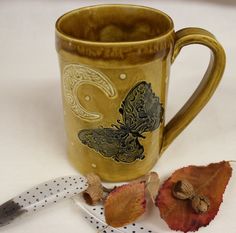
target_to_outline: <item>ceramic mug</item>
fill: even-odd
[[[68,153],[73,165],[83,174],[94,172],[104,180],[111,181],[121,181],[133,179],[146,173],[151,169],[165,150],[170,144],[193,119],[206,104],[214,92],[223,74],[225,65],[225,54],[223,48],[212,34],[204,29],[196,28],[186,28],[175,32],[172,19],[161,11],[147,7],[131,5],[98,5],[74,10],[61,16],[56,23],[56,47],[59,57],[66,129],[68,138]],[[207,46],[211,51],[211,60],[203,79],[191,97],[171,121],[165,124],[166,101],[168,87],[170,68],[182,47],[192,44],[201,44]]]

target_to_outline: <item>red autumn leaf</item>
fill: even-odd
[[[201,226],[207,226],[214,218],[218,212],[220,205],[223,200],[223,194],[230,178],[232,174],[232,169],[229,162],[223,161],[222,162],[209,164],[208,166],[191,166],[180,169],[174,172],[170,178],[165,181],[159,192],[158,196],[156,200],[156,205],[159,207],[161,216],[167,223],[172,230],[179,230],[185,232],[194,231],[198,230]],[[210,206],[207,212],[201,214],[197,214],[193,209],[189,200],[181,200],[174,198],[172,194],[172,190],[173,184],[180,180],[188,180],[193,186],[196,194],[206,196],[210,202]]]
[[[145,183],[132,183],[130,184],[123,185],[113,190],[108,196],[105,201],[104,207],[105,209],[105,216],[107,224],[114,227],[121,227],[128,224],[133,222],[145,212],[146,203],[145,198]]]

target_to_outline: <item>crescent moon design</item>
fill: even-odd
[[[106,75],[101,72],[79,64],[71,64],[64,67],[63,73],[63,81],[64,93],[66,101],[70,105],[71,109],[76,116],[84,120],[92,121],[94,120],[98,120],[102,118],[102,114],[97,112],[90,112],[83,107],[80,102],[78,98],[77,91],[79,87],[84,84],[87,84],[95,86],[101,90],[108,98],[112,98],[116,97],[117,93],[116,89],[110,80]]]

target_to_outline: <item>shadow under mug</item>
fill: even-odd
[[[213,35],[204,29],[196,28],[186,28],[175,32],[172,19],[161,11],[147,7],[131,5],[98,5],[74,10],[63,15],[56,21],[56,48],[58,53],[61,73],[63,100],[66,129],[68,140],[68,152],[70,160],[77,169],[84,174],[93,172],[99,175],[103,180],[112,181],[121,181],[133,179],[147,173],[154,165],[161,155],[170,144],[193,119],[206,104],[214,92],[223,74],[225,65],[225,54],[222,47]],[[190,98],[170,122],[165,125],[166,100],[169,78],[170,67],[183,46],[191,44],[201,44],[207,46],[211,51],[211,57],[209,66],[200,84]]]

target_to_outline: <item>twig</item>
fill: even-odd
[[[232,163],[230,162],[235,163],[236,163],[236,160],[229,160],[226,162]]]

